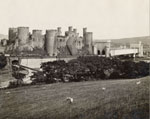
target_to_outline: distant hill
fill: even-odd
[[[150,36],[144,36],[142,37],[138,37],[128,38],[116,39],[112,39],[112,42],[121,44],[134,43],[138,43],[140,41],[144,44],[150,45]]]
[[[150,53],[150,36],[144,36],[140,37],[136,37],[128,38],[114,39],[105,39],[99,40],[101,39],[97,40],[99,39],[95,39],[95,41],[104,41],[111,40],[112,44],[111,43],[111,47],[120,47],[120,45],[127,45],[127,46],[132,43],[139,43],[137,42],[141,41],[144,47],[145,52],[146,51],[149,51]]]
[[[0,40],[3,39],[8,39],[8,35],[0,34]]]
[[[144,44],[150,45],[150,36],[144,36],[140,37],[136,37],[128,38],[114,39],[102,39],[102,42],[103,41],[107,40],[111,40],[113,42],[111,43],[123,44],[134,43],[138,43],[140,41]],[[99,40],[100,42],[101,39],[96,39],[94,40],[97,41]]]

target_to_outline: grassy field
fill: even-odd
[[[149,85],[150,77],[143,78],[130,80],[114,80],[96,81],[92,81],[72,83],[61,83],[44,85],[40,85],[28,86],[11,89],[0,90],[0,119],[149,119]],[[74,101],[71,105],[66,101],[66,97],[73,97]],[[142,82],[138,85],[135,83],[140,81]],[[107,90],[101,90],[104,86]]]
[[[7,68],[3,68],[5,69],[1,69],[0,72],[0,84],[2,82],[9,81],[14,79],[16,78],[12,77],[12,72]]]

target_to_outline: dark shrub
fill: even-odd
[[[84,57],[80,57],[76,59],[72,60],[67,63],[64,61],[57,61],[44,63],[40,66],[43,70],[43,74],[39,74],[43,76],[44,74],[44,78],[38,78],[41,77],[36,74],[37,80],[34,81],[41,82],[49,83],[62,82],[74,82],[91,80],[108,79],[120,79],[124,78],[125,79],[136,78],[145,76],[149,75],[149,63],[142,62],[136,63],[132,61],[122,61],[116,58],[109,58],[94,56],[88,56]]]
[[[6,57],[2,54],[0,54],[0,69],[4,68],[6,66],[7,62],[7,61]]]

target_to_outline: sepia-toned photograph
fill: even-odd
[[[150,32],[150,0],[0,0],[0,86],[0,119],[150,119],[150,113],[149,108],[150,106]]]

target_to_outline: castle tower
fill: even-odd
[[[9,28],[8,34],[9,36],[8,35],[9,39],[10,42],[15,42],[15,41],[17,37],[18,29],[16,28]]]
[[[53,56],[54,54],[55,44],[56,34],[56,30],[46,30],[46,50],[49,56]]]
[[[57,35],[60,36],[62,34],[61,29],[61,27],[57,27]]]
[[[72,32],[73,27],[71,26],[69,26],[68,29],[69,32]]]
[[[21,45],[26,44],[29,38],[29,27],[18,27],[18,34],[19,44]]]
[[[90,55],[93,54],[93,50],[92,46],[93,42],[93,33],[91,32],[87,32],[83,35],[85,35],[85,47],[88,52]]]

